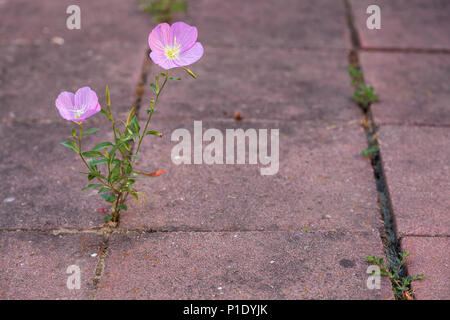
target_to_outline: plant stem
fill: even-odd
[[[82,154],[82,132],[83,134],[82,126],[82,122],[80,122],[79,125],[79,129],[78,144],[79,154],[82,160],[90,172],[91,170],[91,169],[87,162]],[[116,192],[119,192],[113,186],[106,183],[99,177],[97,175],[97,180],[107,187],[110,188]]]
[[[166,70],[165,78],[161,88],[158,88],[155,98],[151,104],[151,107],[149,115],[144,128],[143,134],[140,136],[138,144],[135,155],[137,155],[140,149],[140,148],[142,141],[146,134],[149,123],[151,119],[152,115],[154,111],[154,108],[158,100],[159,96],[166,84],[168,80],[169,76],[169,72],[170,71]]]

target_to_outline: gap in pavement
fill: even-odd
[[[396,222],[388,187],[382,163],[381,153],[377,137],[377,131],[371,110],[371,103],[367,108],[359,104],[358,105],[363,113],[363,126],[367,137],[368,148],[377,148],[378,152],[371,155],[371,160],[376,186],[381,214],[384,224],[385,234],[381,236],[387,259],[391,268],[397,268],[399,259],[402,252],[401,243],[397,233]],[[360,68],[359,57],[359,51],[362,50],[359,35],[354,23],[354,19],[351,6],[349,0],[343,0],[346,10],[348,26],[350,30],[352,43],[352,48],[349,54],[349,65],[355,65],[360,69],[362,77],[362,81],[364,84],[364,77],[363,72]],[[408,277],[407,266],[404,264],[400,271],[400,277]]]

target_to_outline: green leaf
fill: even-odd
[[[106,215],[104,219],[104,221],[105,223],[113,219],[113,215],[111,214],[107,215]]]
[[[138,122],[137,116],[135,115],[132,120],[131,123],[131,125],[134,131],[134,133],[139,133],[140,131],[140,126]]]
[[[174,12],[186,12],[186,2],[184,1],[176,1],[172,3],[171,7],[171,11]]]
[[[177,80],[178,81],[182,79],[179,77],[175,78],[173,77],[169,77],[168,80]]]
[[[151,83],[150,86],[153,90],[156,94],[158,91],[158,90],[155,84],[153,83]]]
[[[134,197],[137,202],[139,198],[138,197],[137,193],[133,191],[131,191],[130,194]]]
[[[87,152],[83,152],[82,155],[89,158],[100,157],[104,157],[104,155],[98,151],[85,151]]]
[[[109,109],[110,106],[110,97],[109,88],[107,84],[106,89],[106,104]]]
[[[144,134],[147,135],[154,135],[160,137],[164,136],[161,134],[163,133],[158,133],[160,132],[156,131],[150,130],[152,131],[148,131]]]
[[[106,187],[101,187],[103,188],[99,189],[98,193],[110,192],[112,190],[110,188]]]
[[[83,137],[89,134],[97,132],[99,129],[100,128],[92,128],[83,132],[82,137]]]
[[[61,142],[61,146],[62,145],[76,152],[77,154],[78,152],[78,151],[73,141],[68,141],[66,142]]]
[[[90,184],[85,187],[81,189],[84,190],[91,188],[95,188],[100,187],[103,185],[101,184]]]
[[[108,160],[104,158],[102,159],[91,159],[90,164],[93,166],[95,166],[103,164],[107,164],[108,162]]]
[[[106,148],[107,147],[115,146],[110,142],[103,142],[99,144],[98,144],[91,150],[96,151]]]
[[[115,195],[105,194],[101,194],[101,197],[107,201],[107,202],[112,203],[116,200],[116,199]]]
[[[102,108],[100,112],[105,115],[110,122],[113,122],[113,120],[111,116],[108,112],[109,111],[107,111],[103,109]]]
[[[119,210],[125,210],[126,211],[127,210],[127,206],[124,204],[122,204],[117,207]]]
[[[113,183],[119,179],[120,175],[121,164],[116,164],[113,169],[112,169],[108,178],[108,181],[111,183]]]
[[[130,125],[132,120],[136,113],[136,111],[135,107],[132,107],[128,115],[126,124],[126,128],[128,128]]]
[[[366,157],[377,152],[378,150],[379,152],[379,148],[377,147],[372,147],[368,149],[366,149],[361,151],[361,155],[365,157]]]
[[[182,67],[189,75],[195,79],[197,79],[197,76],[189,69],[185,67]]]

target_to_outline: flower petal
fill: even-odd
[[[151,58],[153,62],[161,67],[166,70],[177,67],[178,65],[174,63],[174,60],[172,60],[168,59],[163,51],[152,51],[150,54],[150,58]]]
[[[73,112],[70,111],[74,109],[74,94],[70,92],[65,91],[60,93],[55,102],[56,107],[58,110],[62,118],[63,118],[70,121],[74,120],[74,117]]]
[[[186,51],[192,48],[197,41],[198,33],[197,28],[189,25],[183,22],[177,22],[172,24],[171,28],[173,36],[174,41],[174,45],[180,45],[180,52]]]
[[[149,46],[152,51],[164,51],[166,45],[171,45],[173,42],[173,38],[171,29],[169,24],[165,23],[161,23],[156,26],[151,32],[148,38],[148,40]]]
[[[190,49],[180,54],[179,58],[174,60],[176,65],[179,66],[187,66],[194,63],[200,59],[203,55],[204,51],[202,44],[198,42]]]
[[[75,121],[83,122],[88,118],[101,111],[101,107],[99,103],[97,103],[97,105],[95,107],[88,109],[85,113],[81,115],[79,119]]]
[[[85,109],[85,110],[96,107],[98,103],[98,98],[95,92],[88,87],[83,87],[79,89],[78,89],[75,94],[75,108],[78,109]]]

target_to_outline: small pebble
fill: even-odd
[[[96,257],[97,255],[97,253],[93,253],[92,255],[91,253],[91,257]]]
[[[5,199],[4,198],[3,202],[8,203],[12,202],[16,199],[13,197],[9,197]]]
[[[53,37],[51,40],[52,43],[55,44],[59,45],[63,45],[65,41],[64,40],[63,38],[59,37]]]
[[[331,219],[331,216],[329,215],[325,215],[321,218],[326,219]]]

